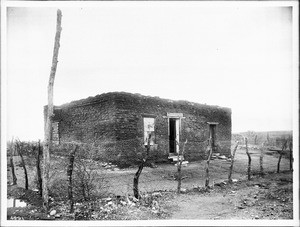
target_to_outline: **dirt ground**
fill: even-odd
[[[186,193],[180,195],[176,194],[177,182],[175,179],[177,168],[174,164],[160,164],[155,168],[145,167],[140,178],[139,188],[142,193],[156,192],[158,191],[164,195],[159,202],[163,215],[159,215],[155,212],[148,215],[133,215],[131,219],[250,219],[292,219],[293,212],[292,189],[292,173],[289,169],[289,161],[288,157],[283,157],[281,161],[280,174],[276,173],[277,167],[278,155],[273,152],[266,152],[264,159],[264,170],[266,174],[263,178],[259,176],[259,150],[250,150],[252,161],[252,177],[251,181],[246,180],[247,156],[244,149],[238,149],[236,155],[232,178],[239,180],[235,183],[230,185],[226,183],[230,162],[225,159],[215,159],[211,161],[210,168],[210,186],[211,188],[209,192],[203,192],[203,188],[205,179],[205,161],[192,162],[182,169],[182,188],[186,189]],[[106,195],[125,196],[133,195],[132,188],[133,177],[138,168],[114,169],[105,169],[101,163],[90,160],[86,162],[99,178],[95,181],[100,183],[96,186]],[[10,167],[7,168],[8,182],[8,197],[20,198],[35,206],[35,211],[30,210],[31,213],[43,213],[37,208],[41,205],[37,196],[31,190],[35,189],[34,179],[35,177],[35,169],[33,164],[33,160],[26,159],[27,164],[32,163],[28,166],[29,180],[29,191],[20,190],[20,187],[24,187],[24,176],[22,167],[18,164],[18,160],[15,156],[16,170],[19,185],[10,187],[11,179]],[[52,157],[53,165],[51,176],[65,176],[66,162],[61,158]],[[16,210],[20,210],[19,214],[26,212],[26,208],[8,208],[8,216],[16,216]],[[137,213],[144,214],[138,206],[133,209]],[[32,200],[36,202],[29,201],[33,197],[37,198]],[[34,214],[30,218],[35,219]],[[48,215],[42,218],[47,219]],[[124,215],[128,215],[127,211]]]
[[[292,175],[290,171],[287,171],[279,174],[272,173],[267,175],[263,178],[256,176],[249,182],[246,180],[237,182],[231,185],[225,184],[219,184],[212,189],[209,193],[200,193],[196,191],[185,194],[180,194],[166,204],[172,210],[170,219],[251,219],[293,219],[292,184]]]

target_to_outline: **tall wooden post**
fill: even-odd
[[[53,54],[51,71],[48,86],[48,101],[46,121],[45,128],[45,134],[43,154],[43,206],[47,212],[49,209],[49,205],[48,198],[49,200],[48,191],[49,176],[50,162],[50,153],[52,145],[52,129],[53,107],[53,92],[54,82],[56,71],[58,60],[58,53],[60,45],[59,43],[60,41],[60,36],[62,28],[61,27],[61,21],[62,15],[61,10],[57,9],[57,21],[54,48]]]
[[[24,171],[25,181],[25,188],[27,191],[29,186],[28,183],[28,176],[26,167],[22,152],[23,152],[21,143],[20,141],[16,141],[17,151],[21,159],[22,166]]]
[[[246,153],[248,157],[248,166],[247,170],[248,180],[252,179],[251,178],[251,158],[250,154],[248,150],[248,140],[245,136],[245,139]]]
[[[143,159],[139,166],[138,170],[135,175],[134,177],[133,184],[133,190],[135,198],[138,199],[140,198],[138,186],[139,180],[140,175],[147,160],[150,152],[150,145],[151,135],[150,133],[148,138],[146,150],[146,155]]]
[[[209,142],[209,153],[206,163],[206,172],[205,170],[206,174],[205,187],[207,189],[209,185],[209,166],[211,158],[213,151],[212,137],[211,139],[210,137]]]
[[[264,150],[264,144],[266,143],[262,143],[261,147],[260,148],[260,176],[262,176],[263,178],[264,173],[263,164]]]
[[[290,170],[293,170],[293,151],[292,146],[293,148],[292,140],[292,138],[289,143],[289,147],[290,155],[289,159],[290,163]]]
[[[41,175],[42,175],[41,173],[40,162],[42,154],[42,149],[40,144],[40,140],[39,139],[38,144],[37,157],[36,164],[37,170],[38,186],[39,193],[42,198],[42,179]]]
[[[10,161],[11,169],[12,173],[13,185],[16,185],[17,183],[17,178],[15,174],[15,171],[13,159],[14,152],[15,150],[14,139],[12,139],[10,146]]]
[[[180,193],[181,187],[181,179],[182,181],[181,177],[182,179],[181,174],[181,168],[184,155],[185,150],[185,146],[187,142],[187,139],[184,143],[181,154],[181,158],[180,156],[180,152],[178,150],[178,159],[177,164],[178,180],[177,193]]]
[[[277,173],[281,172],[280,171],[280,164],[282,156],[287,145],[287,140],[285,140],[284,145],[283,143],[282,150],[277,152],[279,152],[279,157],[277,165]]]
[[[231,163],[229,172],[228,181],[230,183],[232,183],[232,177],[231,179],[233,167],[235,155],[239,142],[238,140],[236,144],[237,145],[235,145],[231,159]]]
[[[69,164],[67,168],[68,186],[68,197],[70,205],[70,213],[73,213],[74,209],[73,195],[73,191],[72,176],[74,162],[75,156],[75,154],[78,148],[78,145],[75,145],[75,149],[70,152],[69,159]]]

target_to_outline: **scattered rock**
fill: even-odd
[[[259,219],[259,218],[256,214],[255,219]]]
[[[233,184],[234,183],[238,182],[238,179],[232,179]]]
[[[153,168],[157,168],[158,166],[153,163],[150,163],[150,167]]]
[[[156,214],[160,211],[157,210],[152,209],[151,212]]]
[[[217,157],[220,159],[226,159],[226,156],[224,155],[222,155]]]
[[[155,210],[157,206],[158,208],[158,202],[154,200],[153,202],[152,200],[152,210],[154,208]]]
[[[102,199],[107,202],[111,201],[113,199],[109,197],[107,198]]]
[[[109,206],[109,205],[113,205],[113,203],[114,202],[110,201],[106,204]]]
[[[126,202],[121,200],[120,202],[124,207],[127,203]]]
[[[151,196],[157,197],[161,197],[163,195],[159,192],[155,192],[151,194],[153,195]]]
[[[56,210],[52,210],[50,213],[51,216],[54,216],[56,214]]]
[[[134,202],[138,202],[139,200],[137,198],[133,197],[132,200]]]
[[[183,188],[181,188],[180,191],[182,193],[186,193],[187,191],[187,189]]]
[[[56,218],[60,218],[62,216],[60,214],[56,214],[55,217]]]
[[[183,161],[181,165],[183,167],[187,167],[188,161]],[[179,164],[180,163],[176,163],[175,166],[178,166]]]

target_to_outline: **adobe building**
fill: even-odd
[[[231,132],[231,109],[215,106],[193,103],[186,101],[176,101],[141,95],[122,92],[111,92],[80,100],[59,106],[54,106],[53,131],[53,139],[55,143],[59,143],[76,141],[84,143],[93,144],[99,147],[97,151],[100,159],[105,158],[111,161],[121,163],[132,159],[143,151],[147,142],[148,135],[151,134],[151,157],[158,161],[167,161],[169,157],[177,155],[178,150],[182,148],[183,142],[187,140],[184,156],[185,160],[197,160],[205,158],[205,152],[207,148],[209,138],[213,137],[214,150],[227,156],[230,156]]]

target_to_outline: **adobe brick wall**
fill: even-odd
[[[120,163],[132,162],[136,161],[145,150],[143,146],[144,129],[143,124],[143,114],[156,116],[155,123],[155,143],[159,146],[151,151],[151,158],[158,161],[167,160],[169,152],[168,131],[168,119],[163,117],[170,113],[182,113],[185,118],[182,120],[180,141],[188,140],[185,149],[185,159],[190,160],[204,159],[209,133],[209,127],[207,122],[219,122],[216,132],[216,139],[221,149],[219,151],[223,154],[230,155],[231,128],[231,109],[199,104],[183,101],[173,101],[159,98],[121,92],[114,92],[100,95],[90,98],[69,103],[55,108],[55,114],[54,121],[59,122],[59,134],[61,142],[68,141],[80,141],[86,143],[91,143],[100,144],[102,148],[101,152],[112,161],[117,161]]]
[[[115,117],[115,107],[113,103],[113,100],[110,96],[104,95],[86,99],[72,102],[61,106],[55,107],[54,115],[54,122],[59,122],[59,132],[60,142],[71,142],[75,141],[80,142],[91,144],[101,144],[102,149],[110,153],[115,153],[115,130],[116,126]]]
[[[219,122],[216,132],[217,143],[221,149],[217,151],[227,156],[230,156],[231,132],[231,110],[227,108],[197,104],[184,101],[173,101],[158,98],[122,93],[115,98],[116,112],[116,119],[119,123],[116,130],[117,142],[116,147],[120,157],[134,151],[132,144],[142,144],[143,138],[143,114],[148,115],[156,115],[155,126],[155,142],[158,146],[157,150],[152,152],[153,158],[157,160],[167,160],[169,152],[168,131],[168,119],[163,117],[170,113],[183,113],[184,118],[182,122],[180,141],[184,142],[187,138],[188,142],[185,148],[185,158],[188,160],[195,160],[204,158],[207,145],[207,141],[209,137],[209,127],[207,122]],[[140,138],[135,141],[129,140],[133,138]]]

